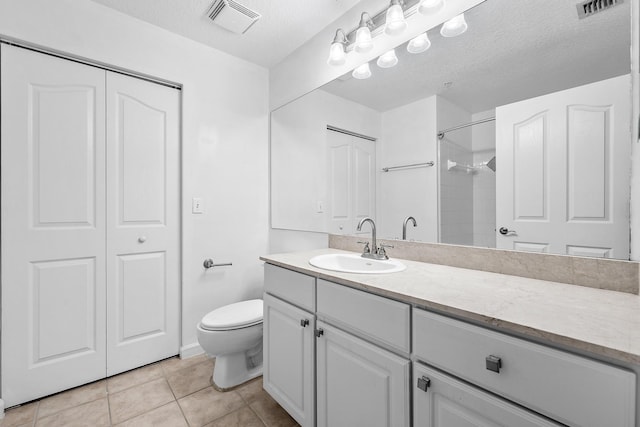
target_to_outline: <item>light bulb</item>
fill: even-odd
[[[357,79],[366,79],[370,77],[371,75],[370,67],[368,62],[367,62],[363,64],[354,69],[353,73],[352,71],[352,76]]]
[[[407,46],[407,52],[415,54],[420,53],[425,51],[429,49],[431,45],[431,43],[428,37],[426,32],[421,34],[410,40]]]
[[[405,20],[404,13],[400,4],[393,0],[391,5],[388,9],[386,13],[385,27],[384,32],[388,35],[396,35],[400,34],[407,28],[407,24]]]
[[[439,10],[444,6],[444,0],[422,0],[419,5],[418,9],[420,13],[425,15],[437,12]]]
[[[377,65],[382,68],[390,68],[394,66],[398,63],[398,59],[393,48],[391,50],[385,53],[379,57],[377,61]]]
[[[464,13],[463,13],[451,19],[443,24],[441,28],[440,32],[443,37],[454,37],[462,34],[466,31],[468,27],[464,17]]]
[[[365,53],[371,51],[373,47],[373,44],[370,30],[366,25],[362,27],[359,27],[356,33],[355,47],[354,48],[356,52],[361,53]]]
[[[331,44],[329,57],[327,61],[327,64],[337,66],[345,64],[346,60],[346,55],[343,44],[339,42]]]

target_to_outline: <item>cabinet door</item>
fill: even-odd
[[[452,426],[461,427],[500,427],[504,426],[515,427],[559,427],[560,425],[553,422],[482,390],[469,385],[418,363],[414,363],[413,385],[414,389],[413,401],[414,421],[414,427],[448,427]]]
[[[313,426],[314,416],[315,387],[314,380],[314,315],[299,309],[268,294],[264,294],[264,324],[263,341],[264,358],[263,379],[264,388],[302,427]]]
[[[409,371],[410,363],[405,359],[319,321],[317,322],[320,335],[317,340],[317,426],[322,427],[355,427],[359,426],[374,427],[401,427],[410,425]]]

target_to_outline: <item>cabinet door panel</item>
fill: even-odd
[[[322,329],[323,335],[317,339],[317,426],[350,427],[358,426],[377,427],[398,427],[410,425],[409,408],[409,361],[322,322],[318,321],[318,329]]]
[[[415,427],[500,427],[504,426],[515,427],[559,427],[560,425],[474,387],[418,363],[414,363],[413,385],[414,389],[413,406]],[[419,379],[429,379],[429,386],[425,392],[417,387]]]
[[[302,426],[313,426],[314,417],[315,385],[313,379],[314,351],[314,316],[268,294],[264,294],[264,331],[263,335],[264,345],[264,374],[263,379],[264,389]],[[303,326],[304,320],[308,320],[308,324]]]

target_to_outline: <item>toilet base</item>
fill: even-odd
[[[212,378],[212,386],[219,391],[227,391],[263,374],[263,366],[260,364],[252,368],[247,368],[246,352],[242,352],[217,356],[215,362]]]

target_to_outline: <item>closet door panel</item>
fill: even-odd
[[[108,376],[177,354],[179,349],[180,272],[179,267],[179,91],[159,85],[113,73],[107,73],[107,236]]]
[[[1,128],[2,324],[2,397],[7,407],[105,377],[105,208],[104,71],[99,69],[12,46],[1,45]]]

